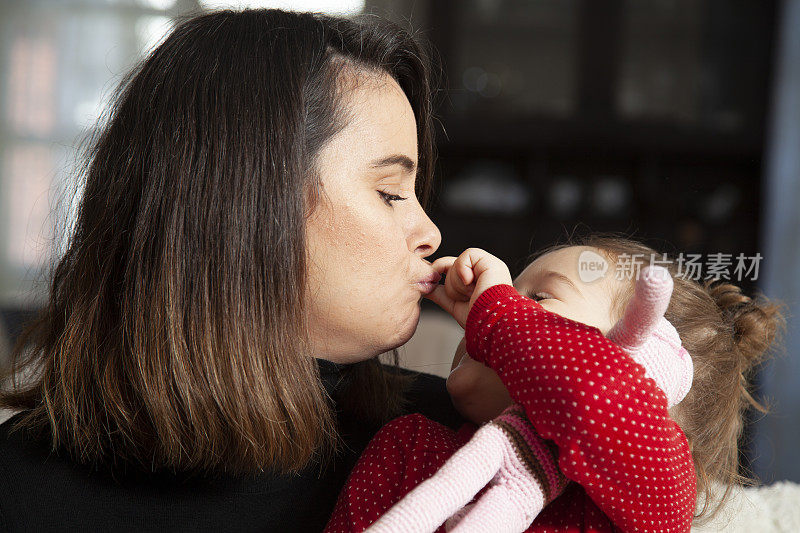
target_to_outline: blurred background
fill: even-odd
[[[391,18],[432,41],[440,53],[446,78],[439,104],[437,189],[431,215],[442,231],[443,243],[436,255],[456,255],[469,246],[483,247],[506,261],[516,276],[530,253],[586,230],[623,232],[666,252],[716,256],[734,282],[787,302],[791,316],[800,306],[800,282],[796,275],[800,255],[800,91],[800,0],[377,0],[269,2],[167,0],[0,0],[0,365],[25,320],[42,304],[48,284],[41,274],[62,251],[76,204],[69,193],[74,190],[79,144],[95,126],[121,76],[168,32],[179,15],[222,7],[278,7],[346,14],[368,12]],[[773,413],[748,425],[741,459],[765,482],[800,479],[800,368],[797,320],[790,316],[785,350],[759,373],[759,390],[773,401]],[[404,366],[445,376],[463,330],[426,299],[416,336],[401,350]],[[736,272],[737,258],[748,258],[747,272]]]

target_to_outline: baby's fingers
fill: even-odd
[[[468,286],[474,282],[476,277],[473,271],[473,265],[476,259],[469,252],[474,249],[468,249],[459,256],[455,261],[453,267],[462,283],[466,286]]]
[[[435,260],[431,263],[431,267],[439,274],[446,274],[451,268],[457,258],[452,256],[444,256]]]
[[[437,285],[431,293],[423,296],[432,301],[445,311],[451,315],[454,315],[456,302],[446,294],[445,287],[442,285]]]
[[[448,297],[455,301],[469,301],[469,298],[474,288],[464,281],[464,275],[460,272],[464,265],[459,266],[459,258],[447,256],[438,259],[432,263],[432,266],[437,272],[446,274],[446,278],[444,284],[444,289]]]

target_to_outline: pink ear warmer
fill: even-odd
[[[659,266],[647,266],[642,269],[635,284],[634,295],[626,308],[624,316],[609,332],[607,337],[617,344],[645,369],[647,376],[653,379],[664,392],[667,397],[669,407],[676,405],[685,397],[691,387],[693,376],[693,365],[692,360],[686,349],[681,346],[681,341],[675,328],[664,316],[670,301],[673,288],[673,280],[666,268]]]

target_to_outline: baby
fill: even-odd
[[[608,259],[599,248],[588,246],[565,246],[542,252],[516,279],[513,285],[520,294],[534,300],[547,310],[584,324],[596,327],[605,335],[620,344],[609,332],[621,319],[632,294],[632,283],[639,275],[639,265],[632,265],[634,270],[618,274],[611,272]],[[465,355],[466,337],[457,347],[447,385],[456,408],[468,419],[479,424],[490,421],[513,403],[506,388],[495,372]],[[691,381],[691,358],[687,356],[678,359],[672,373],[680,373],[680,390],[673,391],[676,397],[670,400],[670,406],[677,404],[688,391]],[[657,371],[656,364],[636,359],[663,389],[663,385],[653,373]],[[668,293],[661,294],[666,300],[662,314],[670,299],[672,283],[670,281]],[[590,265],[604,266],[607,270],[603,273],[588,269]],[[631,314],[635,315],[638,311],[631,308]],[[666,271],[662,275],[670,276]]]
[[[777,304],[756,303],[731,284],[702,284],[678,277],[675,264],[666,265],[675,282],[667,275],[637,282],[643,262],[627,266],[627,276],[618,277],[611,267],[623,257],[649,257],[656,252],[634,241],[593,236],[578,245],[547,249],[514,281],[514,289],[537,303],[526,300],[512,290],[506,265],[481,250],[435,261],[434,267],[448,274],[445,284],[429,296],[465,327],[466,341],[459,346],[448,386],[456,405],[466,417],[479,423],[492,419],[465,443],[424,421],[399,419],[376,436],[348,482],[335,523],[372,523],[372,530],[433,530],[487,484],[474,507],[460,510],[447,523],[462,531],[498,530],[522,531],[548,502],[554,502],[532,525],[533,531],[545,531],[571,524],[578,530],[622,528],[687,531],[692,519],[685,520],[684,507],[694,511],[695,489],[707,505],[712,482],[737,483],[737,442],[746,405],[756,405],[746,390],[746,372],[770,346],[782,319]],[[593,329],[615,341],[659,387],[648,386],[628,362]],[[378,468],[378,487],[401,485],[399,496],[369,487]],[[682,433],[657,405],[673,406],[687,396],[669,415],[681,425]],[[561,468],[582,487],[568,490]],[[585,266],[609,264],[601,275]],[[658,279],[669,280],[671,299]],[[657,298],[648,298],[648,287],[656,287]],[[693,357],[694,365],[681,348],[681,340]],[[405,443],[411,428],[416,433],[412,443]],[[513,400],[522,404],[504,410]]]
[[[458,347],[447,386],[455,404],[464,416],[479,423],[490,421],[433,476],[418,486],[371,527],[369,531],[399,531],[414,523],[422,532],[446,519],[456,510],[442,504],[442,494],[447,492],[451,502],[466,503],[489,482],[490,488],[475,504],[461,509],[447,523],[459,531],[520,531],[536,517],[546,503],[560,494],[566,486],[566,479],[558,470],[557,457],[547,442],[525,428],[524,411],[518,406],[505,411],[513,402],[505,386],[496,373],[466,355],[464,340]],[[530,264],[514,283],[516,290],[551,312],[598,329],[626,351],[664,391],[670,408],[680,402],[691,386],[693,369],[691,358],[683,347],[675,328],[663,317],[672,294],[673,282],[666,268],[647,266],[640,271],[631,271],[628,279],[610,272],[607,258],[598,249],[587,246],[570,246],[546,253]],[[461,285],[465,277],[459,276],[454,285]],[[632,297],[626,294],[633,284],[635,289]],[[427,518],[414,521],[414,516]]]

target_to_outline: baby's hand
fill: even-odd
[[[465,328],[467,318],[473,304],[485,290],[495,285],[502,284],[513,285],[510,272],[506,264],[498,258],[481,249],[475,248],[468,248],[457,257],[447,256],[439,258],[432,263],[434,270],[447,276],[444,285],[437,286],[433,292],[425,296],[453,316],[461,327]]]

